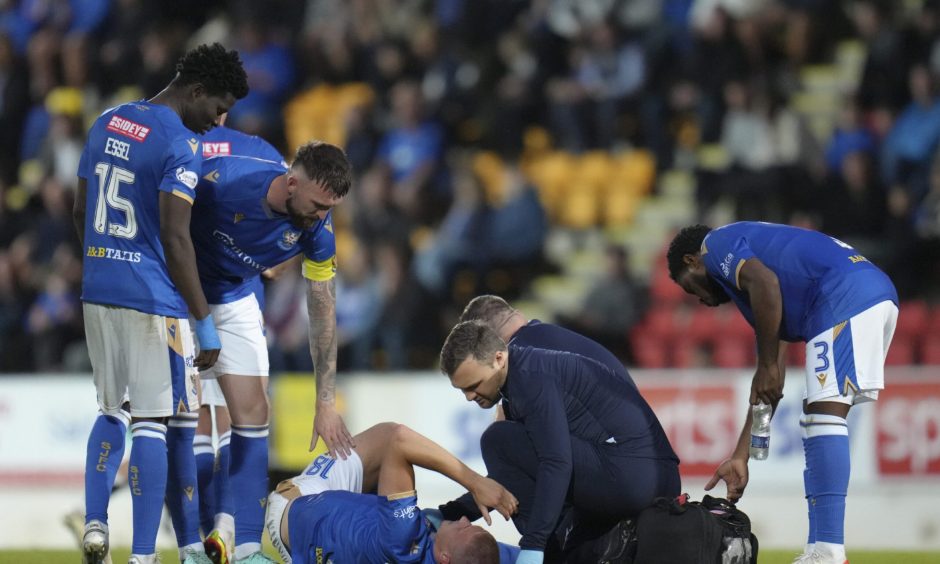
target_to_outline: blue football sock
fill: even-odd
[[[112,488],[124,454],[126,431],[131,417],[127,412],[121,411],[116,416],[99,414],[89,435],[86,452],[85,479],[85,523],[95,519],[107,524],[108,516],[107,512]]]
[[[142,555],[154,554],[157,533],[159,528],[166,488],[167,468],[166,426],[155,422],[138,422],[131,425],[132,443],[129,470],[129,485],[132,495],[133,531],[132,553]]]
[[[231,486],[231,431],[228,431],[219,436],[219,443],[217,461],[214,471],[213,481],[216,505],[214,509],[214,515],[217,516],[223,514],[233,519],[235,509]]]
[[[267,476],[268,466],[268,425],[246,426],[232,426],[231,442],[231,487],[233,492],[239,492],[234,501],[236,552],[236,558],[240,557],[238,547],[244,545],[254,545],[261,542],[268,488]]]
[[[848,430],[845,419],[838,416],[811,414],[807,416],[806,462],[812,486],[815,516],[815,542],[822,542],[840,545],[844,544],[844,530],[845,504],[850,475],[850,460]]]
[[[215,463],[215,453],[212,446],[211,436],[206,435],[194,435],[193,447],[196,463],[197,479],[199,495],[199,516],[202,535],[207,536],[213,528],[216,502],[213,478]]]
[[[197,486],[196,465],[193,443],[198,416],[194,414],[181,414],[170,418],[167,435],[168,463],[169,467],[166,491],[166,503],[171,517],[179,548],[200,543],[199,526],[199,502]]]

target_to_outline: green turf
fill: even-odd
[[[910,564],[935,564],[940,562],[940,552],[873,551],[850,551],[848,555],[852,564],[895,564],[899,563]],[[74,564],[81,560],[78,551],[56,551],[43,550],[39,551],[0,551],[0,563],[7,564]],[[759,560],[760,564],[790,564],[799,550],[773,550],[761,551]],[[113,558],[114,564],[123,564],[128,556],[129,550],[114,549]],[[162,560],[164,564],[174,564],[176,560],[176,551],[162,551]]]

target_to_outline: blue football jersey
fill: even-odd
[[[217,126],[201,136],[203,155],[204,159],[219,156],[229,156],[233,155],[254,157],[281,163],[284,167],[288,166],[280,152],[272,145],[260,137],[248,134],[223,126]],[[265,298],[264,287],[259,275],[252,284],[254,293],[260,308],[264,310]]]
[[[82,299],[87,302],[130,308],[146,313],[175,317],[186,317],[187,306],[170,278],[160,237],[159,194],[165,191],[193,203],[203,160],[200,142],[195,134],[186,128],[177,114],[167,106],[140,101],[108,109],[93,124],[81,157],[78,175],[87,181],[86,215],[84,234],[83,284]]]
[[[433,541],[430,527],[417,505],[415,492],[389,497],[336,490],[297,498],[290,507],[288,521],[291,556],[294,564],[316,564],[329,562],[366,564],[403,563],[433,563]]]
[[[222,126],[217,126],[201,136],[203,157],[206,159],[218,156],[249,156],[281,163],[284,167],[288,166],[279,151],[268,142],[260,137],[248,134]]]
[[[739,278],[740,270],[747,259],[756,257],[778,276],[783,304],[783,318],[779,336],[786,341],[806,341],[878,303],[889,300],[898,303],[897,293],[888,276],[847,244],[819,232],[790,226],[758,222],[739,222],[712,230],[703,241],[701,255],[709,275],[721,285],[753,327],[755,321],[748,296],[740,289]]]
[[[230,303],[248,295],[255,289],[257,278],[263,270],[273,267],[300,253],[304,254],[303,272],[305,277],[319,281],[328,280],[335,275],[335,244],[331,214],[305,230],[293,226],[288,216],[274,212],[267,203],[266,196],[270,185],[275,178],[287,172],[287,168],[282,164],[266,160],[240,156],[208,158],[204,163],[202,178],[199,183],[191,228],[201,282],[208,301],[212,304]]]

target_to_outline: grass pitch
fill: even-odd
[[[850,550],[848,555],[851,564],[930,564],[940,563],[940,552],[875,551],[856,551]],[[57,551],[42,550],[38,551],[0,551],[0,564],[74,564],[81,559],[78,550],[66,551]],[[798,548],[793,550],[760,550],[759,564],[789,564],[798,552]],[[114,564],[123,564],[129,555],[129,549],[115,549],[112,556]],[[177,563],[177,555],[175,550],[161,552],[163,564],[171,564]],[[273,553],[269,553],[273,558],[277,558]]]

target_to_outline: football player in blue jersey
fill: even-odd
[[[324,142],[310,142],[298,148],[291,166],[251,156],[217,156],[206,160],[198,188],[191,231],[196,249],[198,272],[224,346],[217,364],[202,377],[217,379],[232,420],[230,489],[239,492],[231,507],[234,518],[234,562],[269,562],[260,549],[267,489],[269,405],[266,392],[269,366],[261,312],[255,293],[261,273],[302,253],[302,272],[307,281],[310,349],[316,374],[317,396],[310,449],[321,435],[330,453],[341,459],[349,454],[353,441],[335,407],[336,335],[335,308],[335,243],[330,210],[345,198],[351,183],[351,166],[342,150]],[[207,549],[218,562],[226,562],[232,550],[231,521],[222,515],[207,540]]]
[[[209,370],[200,378],[201,394],[201,405],[194,443],[197,470],[201,529],[206,537],[207,551],[211,557],[221,561],[223,553],[228,558],[226,548],[233,550],[234,529],[233,502],[229,477],[231,454],[231,424],[226,403],[217,379],[210,376]],[[221,116],[220,125],[201,136],[203,155],[205,159],[235,155],[249,156],[287,165],[279,151],[264,139],[225,127],[225,116]],[[260,311],[264,310],[264,288],[260,278],[256,276],[253,291]],[[217,449],[213,448],[212,435],[214,422],[217,435]],[[265,275],[270,276],[275,269],[266,271]]]
[[[83,248],[83,307],[86,333],[101,413],[90,433],[86,463],[86,529],[83,542],[84,562],[101,562],[108,558],[107,508],[111,485],[123,454],[126,425],[130,422],[132,441],[129,478],[133,499],[133,541],[131,562],[155,562],[155,541],[165,495],[178,530],[181,561],[206,562],[198,534],[198,521],[186,522],[187,515],[194,515],[195,468],[192,445],[197,390],[195,368],[210,368],[219,354],[220,342],[195,270],[195,257],[189,230],[191,207],[202,168],[202,154],[197,134],[210,130],[231,106],[248,93],[247,79],[237,54],[216,44],[194,48],[179,59],[176,78],[151,100],[124,104],[105,111],[92,126],[81,159],[73,217]],[[202,350],[196,358],[188,321],[190,313],[195,319],[195,331]]]
[[[890,278],[850,246],[819,232],[789,226],[756,222],[741,222],[714,229],[699,224],[682,229],[671,243],[666,257],[671,278],[708,307],[732,301],[755,329],[758,359],[750,396],[750,404],[764,403],[775,407],[782,396],[786,342],[806,342],[805,391],[801,423],[806,466],[803,474],[809,517],[808,543],[798,562],[845,563],[844,517],[850,465],[847,414],[853,404],[875,401],[884,385],[884,362],[894,333],[898,312],[898,296]],[[748,482],[749,430],[752,416],[749,410],[738,444],[731,457],[720,465],[705,489],[725,480],[731,501],[740,498]]]
[[[488,323],[476,320],[457,323],[442,346],[440,360],[441,370],[464,396],[486,410],[502,400],[506,420],[493,423],[481,436],[481,449],[489,477],[504,485],[519,499],[519,510],[512,518],[521,535],[519,563],[541,563],[554,548],[553,536],[563,518],[573,528],[592,530],[598,536],[625,519],[634,517],[656,497],[674,497],[681,490],[677,459],[656,416],[634,386],[623,375],[623,367],[610,366],[590,355],[505,343]],[[474,518],[481,514],[465,510],[462,514]],[[562,533],[562,548],[567,549],[566,531]]]
[[[518,500],[500,484],[476,473],[436,443],[403,425],[392,423],[381,423],[357,435],[354,448],[344,460],[322,455],[315,458],[300,475],[282,482],[268,498],[265,525],[274,544],[287,564],[314,564],[320,562],[395,563],[456,563],[479,564],[513,563],[519,551],[517,547],[497,543],[485,529],[471,525],[466,518],[455,521],[445,521],[418,508],[413,466],[417,465],[440,473],[467,488],[480,509],[493,507],[508,519],[518,508]]]

